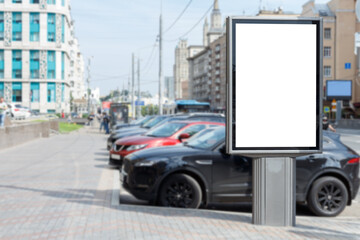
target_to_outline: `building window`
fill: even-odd
[[[21,79],[22,77],[22,54],[21,50],[13,50],[12,53],[12,78],[17,79]]]
[[[65,6],[65,0],[62,0],[61,5],[64,6]]]
[[[56,0],[47,0],[47,4],[51,5],[55,5],[56,4]]]
[[[220,51],[220,44],[218,44],[217,46],[216,44],[215,50],[216,52]]]
[[[0,0],[0,3],[4,3],[4,0]]]
[[[61,77],[63,81],[65,78],[65,54],[66,53],[62,52],[61,57]]]
[[[47,86],[47,100],[49,103],[52,102],[56,102],[56,84],[54,83],[48,83]]]
[[[65,41],[65,17],[66,16],[62,15],[62,35],[61,33],[62,39],[62,43],[66,42]]]
[[[39,0],[30,0],[30,3],[33,4],[38,4],[39,2]]]
[[[22,3],[22,0],[12,0],[12,3]]]
[[[39,102],[40,98],[39,83],[31,83],[30,87],[31,101],[32,102]]]
[[[0,41],[3,41],[4,39],[4,12],[0,12]]]
[[[40,66],[39,55],[39,51],[37,50],[31,50],[30,53],[30,78],[33,79],[39,79],[40,77],[39,72]]]
[[[13,12],[12,17],[13,17],[12,26],[12,40],[15,41],[22,41],[22,14],[18,12]]]
[[[12,85],[12,101],[15,102],[22,102],[22,83],[20,82],[13,82]]]
[[[324,39],[331,39],[331,28],[325,28],[324,31]]]
[[[55,51],[48,51],[47,54],[47,70],[48,70],[47,74],[47,78],[50,79],[55,79],[56,77],[56,58]]]
[[[331,77],[331,66],[324,66],[324,77]]]
[[[0,97],[4,97],[4,83],[2,82],[0,82]]]
[[[38,13],[30,13],[30,41],[33,42],[38,42],[39,40],[40,22],[40,14]]]
[[[324,57],[331,57],[331,47],[324,47]]]
[[[4,50],[0,50],[0,79],[4,79]]]
[[[65,100],[65,85],[66,84],[62,83],[61,88],[61,102],[64,102]]]
[[[55,42],[56,36],[56,23],[55,14],[51,13],[48,13],[48,27],[47,25],[48,31],[48,42]]]

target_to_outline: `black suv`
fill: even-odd
[[[121,171],[121,179],[123,186],[137,198],[152,201],[164,206],[198,208],[201,203],[205,204],[213,202],[251,202],[252,194],[252,158],[225,154],[225,127],[219,127],[195,137],[180,145],[169,147],[162,147],[139,151],[125,157]],[[323,139],[323,154],[313,154],[296,158],[296,200],[300,203],[306,203],[314,214],[321,216],[335,216],[341,213],[348,204],[355,198],[359,188],[359,155],[342,143],[338,135],[324,130]]]

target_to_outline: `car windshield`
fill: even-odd
[[[140,124],[146,120],[146,118],[142,118],[135,120],[131,121],[131,124]]]
[[[204,134],[200,134],[197,136],[195,136],[187,141],[188,142],[184,143],[185,145],[190,147],[202,149],[207,149],[211,148],[215,146],[221,141],[225,138],[225,127],[220,127],[216,128],[212,131],[210,131]]]
[[[145,128],[151,128],[157,124],[165,118],[165,116],[159,117],[161,116],[157,117],[152,120],[151,120],[142,126]]]
[[[159,137],[168,137],[172,135],[178,131],[182,128],[188,124],[184,123],[177,123],[172,122],[165,124],[155,128],[151,130],[146,133],[146,136]]]

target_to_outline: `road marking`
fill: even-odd
[[[113,189],[112,193],[111,206],[119,206],[120,204],[120,179],[119,170],[115,170],[114,172],[113,179]]]

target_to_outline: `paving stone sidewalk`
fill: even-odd
[[[99,133],[97,126],[87,127],[77,132],[64,135],[57,135],[47,139],[41,139],[22,145],[18,147],[0,151],[0,239],[113,239],[129,240],[136,239],[162,240],[183,239],[195,240],[200,239],[331,239],[360,239],[360,218],[335,218],[297,217],[297,227],[278,227],[258,226],[251,224],[251,214],[239,212],[219,211],[204,209],[196,210],[174,209],[146,206],[118,204],[118,191],[116,169],[107,166],[108,157],[106,149],[106,135]]]

